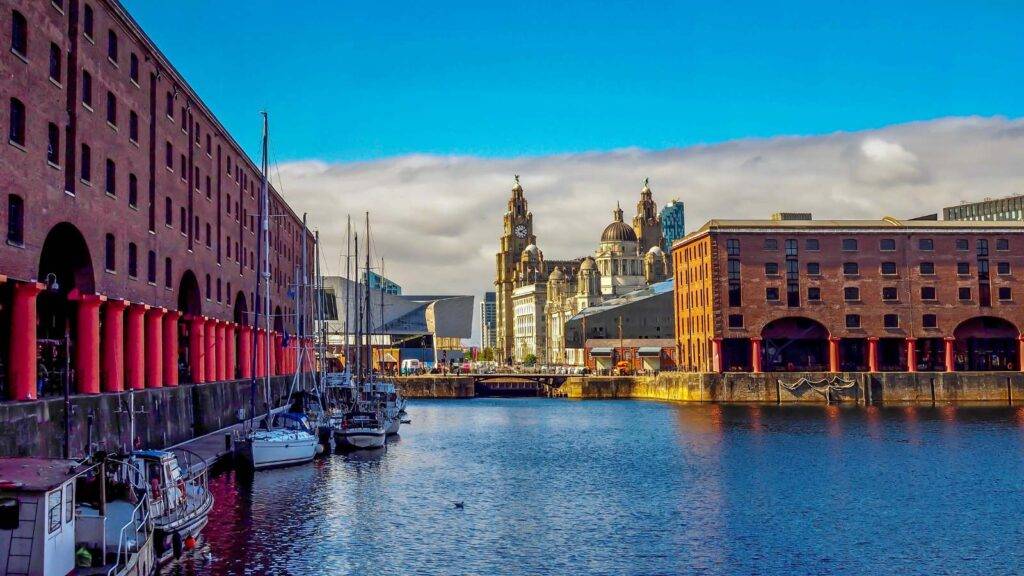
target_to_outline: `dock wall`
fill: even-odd
[[[438,376],[429,375],[405,377],[397,379],[397,385],[403,396],[410,398],[474,398],[475,392],[473,378],[464,376]]]
[[[71,397],[71,456],[78,457],[86,454],[89,441],[96,450],[117,450],[138,445],[144,448],[164,448],[239,422],[239,409],[243,410],[242,417],[250,412],[251,382],[247,379],[194,385],[189,385],[93,395],[75,395]],[[63,396],[32,401],[0,403],[0,456],[62,457],[65,443],[65,404]],[[287,396],[292,375],[271,378],[271,400],[279,406]],[[261,380],[256,396],[258,414],[265,411],[264,393],[265,385]],[[134,418],[134,441],[131,416],[134,411]]]

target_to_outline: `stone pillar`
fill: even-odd
[[[225,373],[226,379],[233,380],[237,378],[237,372],[236,367],[237,363],[236,348],[236,325],[228,322],[225,326]]]
[[[205,319],[200,316],[190,318],[189,361],[192,379],[195,384],[206,383],[205,365],[206,361],[204,327],[205,329]]]
[[[100,390],[100,324],[99,307],[106,297],[99,295],[80,295],[77,299],[77,327],[75,343],[75,365],[77,392],[81,394],[98,394]]]
[[[218,380],[217,363],[217,332],[216,328],[217,320],[211,318],[207,318],[205,324],[204,332],[205,360],[205,374],[207,382],[213,382]]]
[[[954,350],[955,338],[951,337],[944,338],[945,372],[953,372],[956,370],[955,365],[955,355]]]
[[[38,362],[37,352],[37,295],[45,288],[43,284],[34,282],[26,283],[20,282],[13,284],[8,366],[9,399],[16,401],[37,399]]]
[[[239,325],[238,351],[239,373],[242,379],[247,379],[252,377],[252,329],[246,325]]]
[[[712,372],[719,373],[723,372],[723,361],[722,354],[723,350],[721,338],[712,338]]]
[[[163,316],[162,327],[163,379],[164,387],[177,386],[179,382],[178,366],[179,362],[179,343],[178,339],[180,312],[171,310]]]
[[[144,355],[146,337],[144,331],[144,316],[149,307],[144,304],[132,303],[127,310],[125,326],[125,388],[135,390],[145,388],[144,377],[145,362]]]
[[[916,338],[912,337],[906,337],[906,348],[907,368],[908,372],[916,372],[917,368]]]
[[[266,375],[265,341],[265,332],[261,329],[257,329],[256,332],[255,342],[256,348],[256,372],[255,376],[260,378]]]
[[[158,388],[163,387],[165,383],[163,341],[163,320],[167,311],[163,308],[152,308],[147,313],[145,319],[146,326],[145,347],[146,361],[145,372],[146,388]]]
[[[840,353],[839,348],[840,338],[836,337],[829,337],[829,372],[836,373],[840,372]]]
[[[129,304],[123,300],[108,300],[103,308],[102,367],[102,391],[107,392],[119,392],[124,390],[125,374],[124,312]]]
[[[876,337],[868,337],[868,366],[869,372],[879,372],[878,351],[878,347],[879,339]]]
[[[751,364],[753,373],[762,373],[762,339],[759,337],[751,337]]]

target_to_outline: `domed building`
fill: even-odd
[[[643,262],[639,248],[638,236],[632,227],[624,223],[621,207],[617,206],[613,213],[613,221],[604,229],[599,246],[594,257],[601,276],[601,292],[605,297],[622,295],[645,286]]]

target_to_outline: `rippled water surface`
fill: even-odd
[[[919,574],[1024,573],[1024,465],[1022,459],[1024,408],[867,408],[681,405],[654,402],[478,399],[470,401],[416,401],[408,408],[413,421],[384,453],[326,457],[311,465],[258,473],[249,480],[228,473],[211,480],[218,501],[206,532],[207,546],[171,572],[183,574]]]

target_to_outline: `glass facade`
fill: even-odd
[[[666,253],[670,253],[672,245],[675,241],[685,236],[685,214],[683,202],[678,200],[672,200],[661,210],[660,215],[663,239],[663,249]]]

